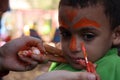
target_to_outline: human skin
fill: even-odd
[[[38,61],[35,60],[31,58],[26,57],[19,55],[18,57],[18,52],[21,50],[25,50],[30,48],[34,46],[35,48],[36,46],[39,50],[43,49],[41,50],[45,51],[44,46],[43,48],[42,42],[41,40],[36,38],[30,37],[25,36],[25,37],[18,38],[10,41],[6,43],[6,44],[1,47],[0,48],[0,71],[10,70],[11,71],[26,71],[34,69],[38,64]]]
[[[106,16],[104,12],[104,7],[102,5],[98,4],[95,6],[90,6],[83,8],[75,8],[68,6],[60,6],[59,13],[59,19],[60,27],[59,27],[61,34],[62,37],[61,38],[62,49],[64,53],[64,55],[67,60],[74,68],[80,69],[83,67],[75,60],[79,59],[83,59],[84,57],[81,50],[81,43],[82,41],[85,45],[88,57],[88,61],[89,60],[93,62],[94,62],[98,60],[103,57],[106,53],[111,47],[114,39],[114,34],[112,30],[109,22],[109,18],[107,17]],[[70,14],[68,15],[69,12],[71,12],[71,16]],[[87,24],[84,24],[85,23]]]
[[[45,73],[37,77],[35,80],[96,80],[96,76],[94,74],[86,72],[73,72],[62,70],[56,70],[58,71],[54,71],[46,73]]]

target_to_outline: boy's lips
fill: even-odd
[[[70,58],[73,62],[78,64],[79,62],[77,61],[82,60],[86,60],[84,58],[80,57],[72,57]]]

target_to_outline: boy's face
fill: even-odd
[[[111,48],[113,39],[113,34],[111,28],[110,30],[110,25],[109,20],[104,13],[104,8],[100,5],[95,5],[97,6],[88,7],[80,9],[81,8],[73,8],[69,6],[61,6],[59,10],[59,21],[61,36],[62,47],[64,54],[64,55],[69,62],[72,66],[78,69],[81,69],[81,67],[76,60],[79,59],[84,58],[83,54],[81,50],[81,43],[82,41],[85,45],[87,53],[88,59],[90,61],[94,62],[98,60],[104,56],[107,51]]]

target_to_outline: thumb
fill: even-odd
[[[86,72],[76,72],[76,74],[75,74],[78,79],[81,80],[96,80],[96,75],[92,73]]]

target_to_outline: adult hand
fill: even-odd
[[[44,46],[43,48],[42,42],[41,40],[36,38],[30,37],[25,36],[25,37],[18,38],[10,41],[11,42],[6,43],[5,45],[0,48],[0,70],[4,70],[19,71],[25,71],[30,70],[36,67],[38,63],[38,62],[32,59],[33,58],[22,57],[22,58],[21,60],[18,56],[18,52],[21,50],[25,50],[30,48],[34,46],[35,47],[36,47],[40,50],[42,49],[44,52]]]
[[[73,72],[62,70],[57,70],[59,71],[54,71],[42,74],[43,75],[38,76],[35,80],[101,80],[97,78],[95,74],[90,73],[86,72]]]

